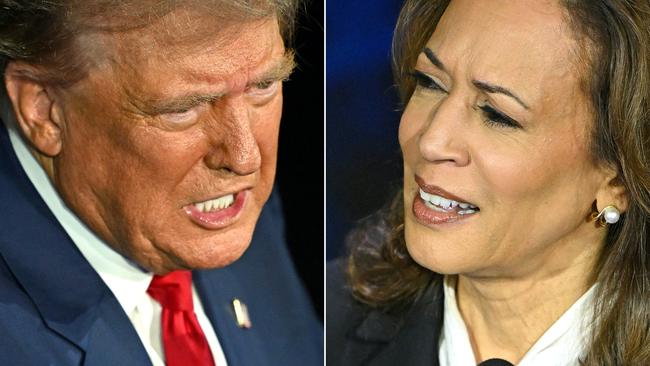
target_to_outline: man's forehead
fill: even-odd
[[[266,23],[278,23],[278,17],[272,14],[256,16],[242,14],[229,16],[217,11],[198,8],[184,8],[180,7],[162,16],[151,19],[143,26],[130,28],[114,34],[134,42],[140,40],[144,43],[155,43],[166,46],[178,46],[203,40],[207,40],[214,44],[215,35],[221,36],[224,42],[228,42],[228,38],[232,38],[238,34],[237,30],[245,26],[258,25]]]
[[[131,36],[118,36],[114,42],[113,69],[117,78],[132,93],[139,93],[138,89],[155,87],[162,95],[168,95],[175,88],[183,88],[191,84],[193,88],[212,87],[221,84],[223,88],[233,88],[267,74],[281,74],[294,66],[292,54],[286,52],[276,19],[271,18],[260,21],[241,23],[236,26],[229,26],[209,35],[197,38],[185,37],[185,42],[178,42],[179,38],[174,35],[175,42],[168,43],[154,39],[151,34],[141,38],[134,42],[130,42]],[[164,36],[156,36],[157,39],[164,39]]]
[[[167,16],[175,21],[156,22],[147,27],[133,30],[112,35],[108,35],[110,47],[114,52],[114,57],[117,62],[134,63],[156,61],[176,64],[209,57],[221,59],[221,63],[226,67],[230,63],[240,64],[244,61],[258,62],[266,57],[275,50],[282,45],[282,40],[277,19],[273,17],[258,20],[242,22],[230,21],[216,21],[210,17],[197,17],[181,21],[177,19],[188,17],[174,12]]]

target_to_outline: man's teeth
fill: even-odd
[[[209,212],[224,209],[230,206],[234,203],[234,195],[230,194],[222,197],[194,204],[195,208],[202,212]]]
[[[433,194],[428,193],[420,189],[419,192],[421,198],[433,208],[449,209],[459,206],[462,210],[459,211],[459,214],[471,214],[477,212],[477,206],[464,202],[459,202],[452,200]]]

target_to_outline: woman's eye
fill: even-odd
[[[444,92],[445,93],[447,92],[444,88],[440,86],[440,84],[431,77],[420,71],[416,70],[410,74],[415,80],[418,87],[420,87],[431,90]]]
[[[488,105],[483,105],[478,107],[481,111],[487,124],[499,127],[516,128],[522,128],[521,124],[516,121],[510,117]]]

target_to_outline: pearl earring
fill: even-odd
[[[608,224],[614,224],[619,221],[621,213],[615,206],[609,205],[604,208],[598,213],[594,212],[591,219],[597,221],[602,228]]]

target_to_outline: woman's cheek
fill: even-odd
[[[422,119],[417,116],[411,105],[409,105],[403,114],[399,125],[398,136],[399,141],[405,161],[414,159],[417,153],[417,138],[418,132],[422,123]]]

